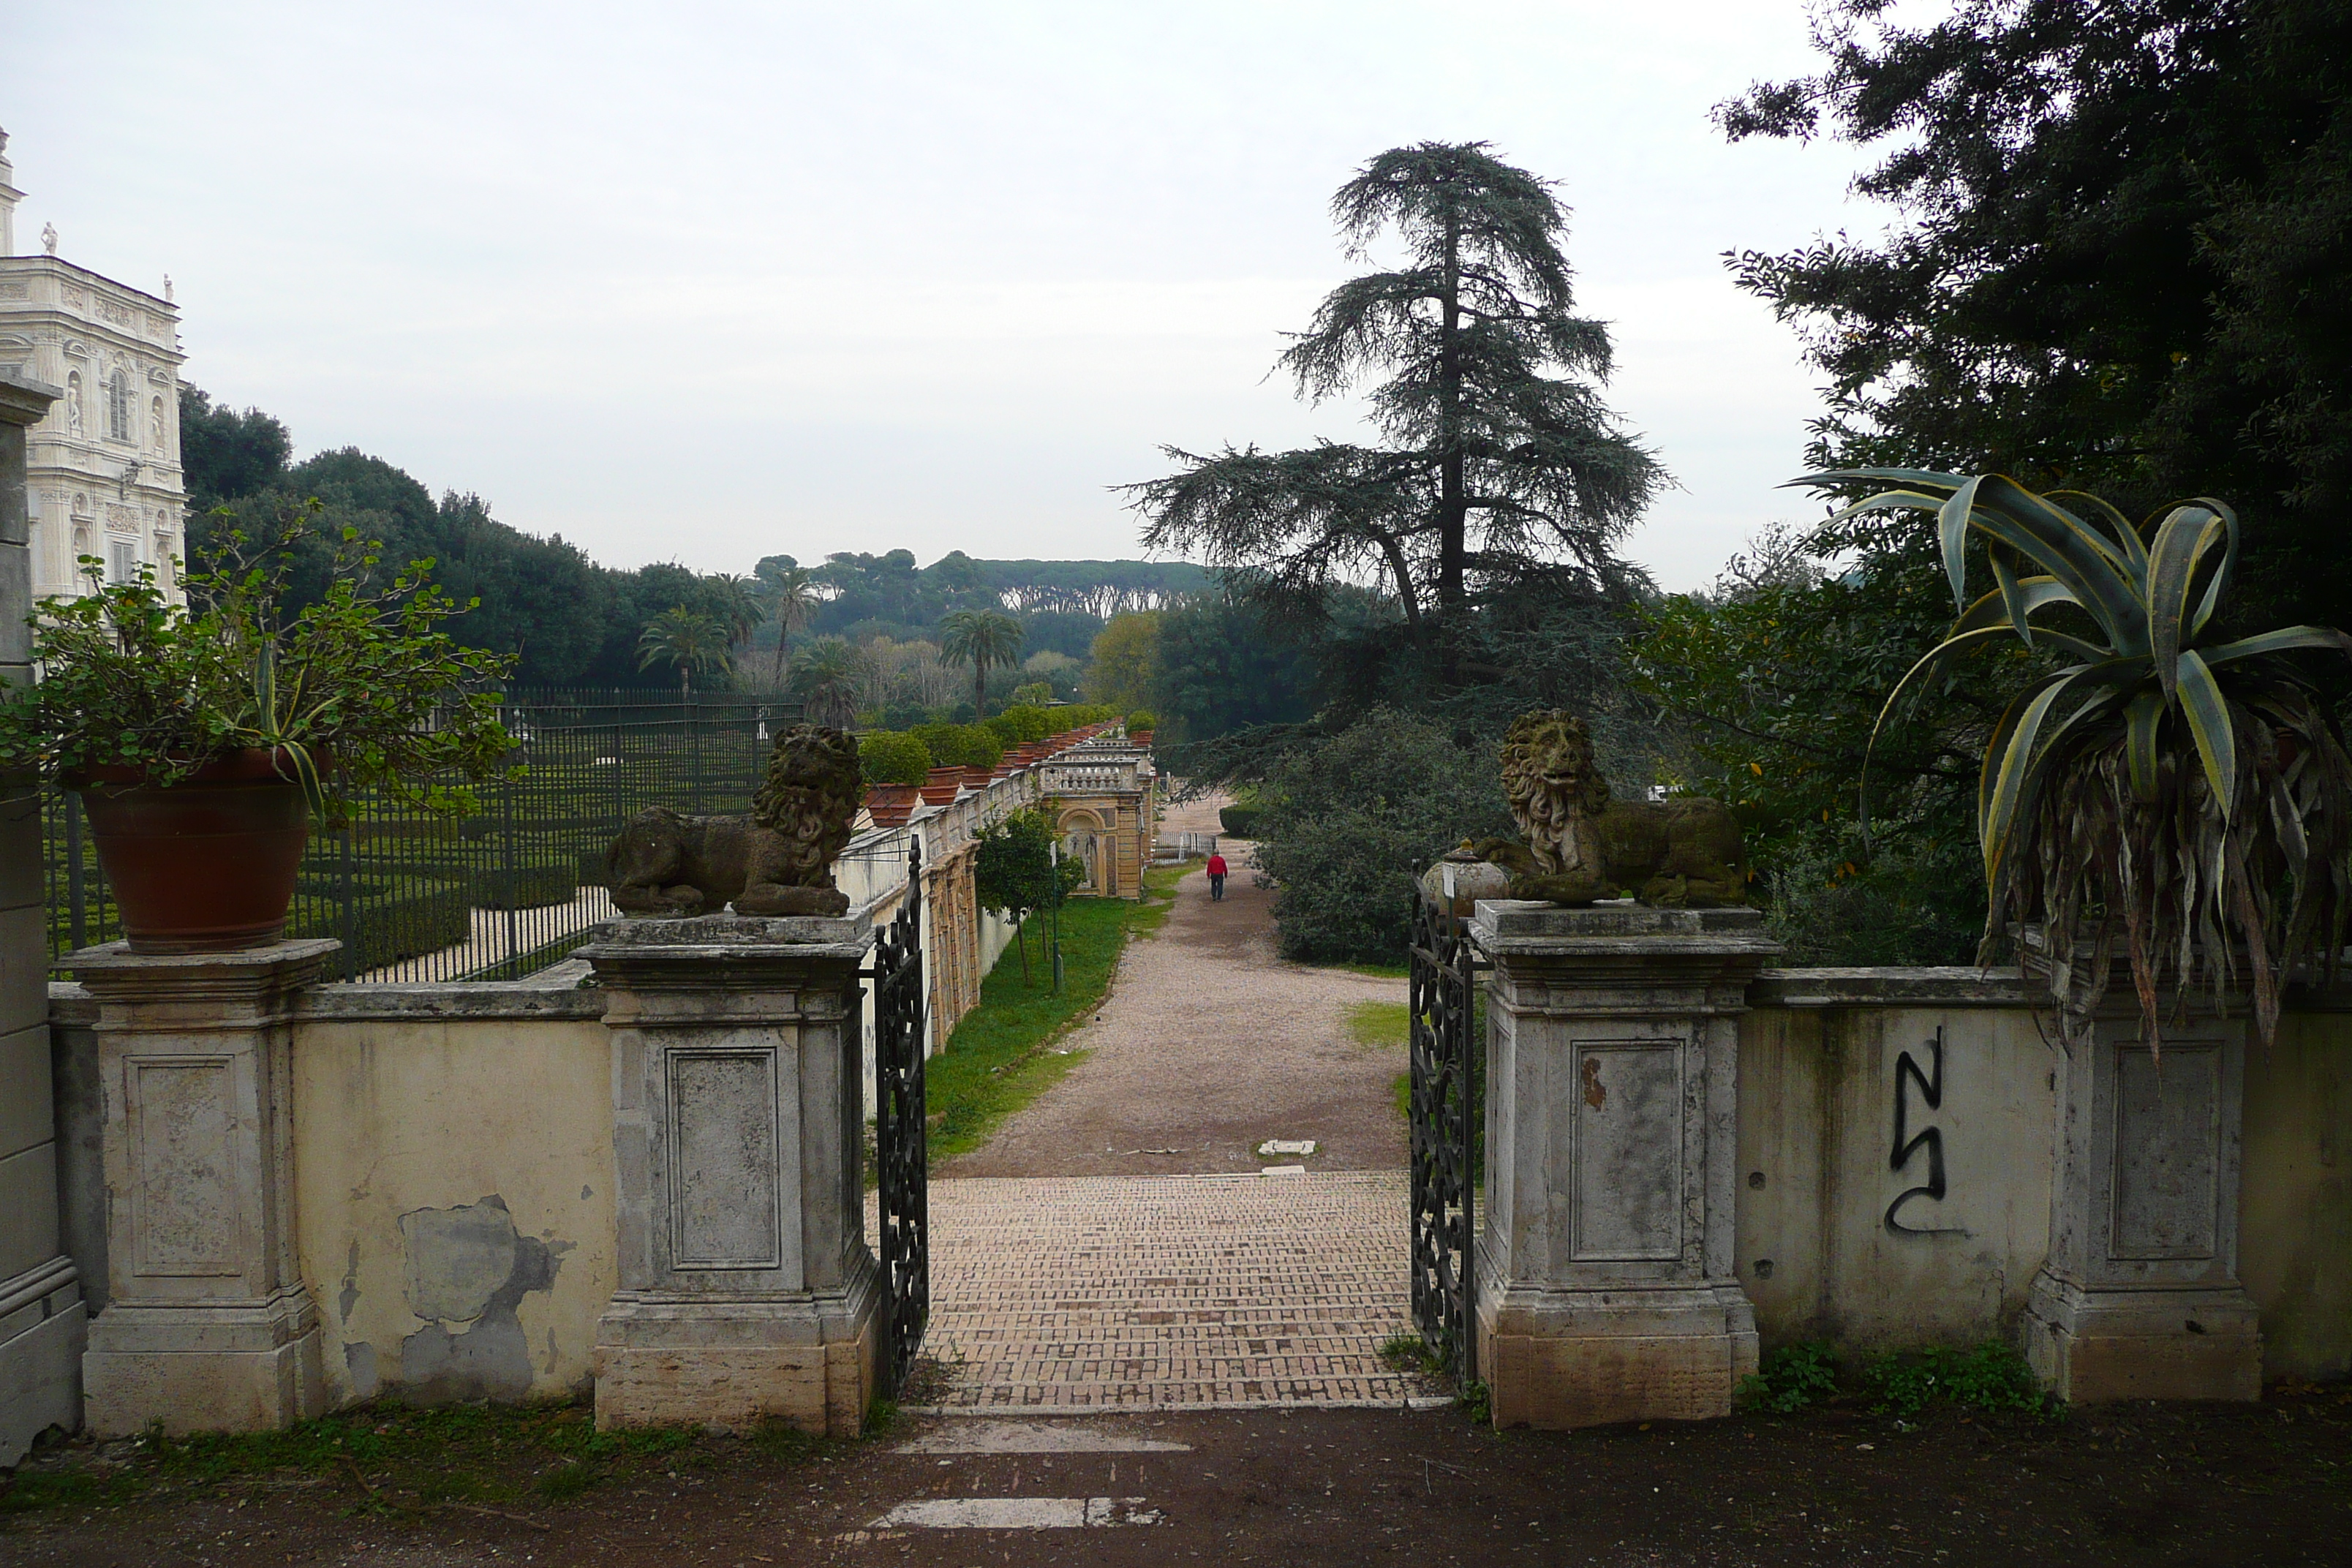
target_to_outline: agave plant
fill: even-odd
[[[1795,483],[1849,493],[1860,484],[1892,484],[1837,515],[1910,508],[1936,512],[1942,559],[1961,612],[1943,641],[1904,675],[1877,721],[1882,731],[1902,701],[1973,647],[2011,636],[2067,661],[2019,690],[1990,735],[1980,774],[1977,823],[1987,877],[1986,955],[2010,921],[2038,922],[2070,1026],[2080,1029],[2101,1000],[2121,938],[2150,1044],[2158,1042],[2158,977],[2168,977],[2179,997],[2203,974],[2219,994],[2246,963],[2259,1037],[2273,1035],[2283,980],[2317,939],[2331,973],[2352,904],[2352,766],[2333,717],[2291,654],[2314,648],[2352,654],[2352,637],[2329,627],[2294,626],[2220,641],[2211,633],[2239,552],[2239,521],[2228,504],[2201,496],[2163,509],[2138,526],[2100,498],[2074,490],[2039,494],[2000,474],[1968,477],[1895,468],[1813,473]],[[1970,535],[1982,542],[1995,586],[1970,604],[1966,583]]]

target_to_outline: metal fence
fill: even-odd
[[[368,793],[354,798],[347,824],[315,829],[301,865],[287,935],[341,939],[341,979],[383,983],[516,978],[561,960],[614,912],[604,882],[604,854],[627,818],[655,804],[694,814],[747,812],[774,734],[801,717],[797,702],[782,696],[726,692],[686,698],[655,691],[513,692],[500,713],[526,771],[520,781],[477,787],[482,813],[453,822]],[[53,789],[43,796],[48,942],[53,958],[121,936],[119,918],[89,839],[79,795]]]

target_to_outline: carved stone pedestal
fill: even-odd
[[[875,1260],[862,1234],[862,1078],[856,974],[873,941],[868,921],[815,917],[753,918],[722,915],[682,920],[623,920],[582,952],[612,995],[604,1019],[613,1032],[620,1286],[598,1326],[595,1405],[599,1426],[683,1422],[731,1430],[779,1417],[812,1432],[855,1436],[874,1390],[879,1289]]]
[[[273,1430],[321,1413],[326,1404],[318,1310],[301,1281],[296,1257],[289,1089],[293,1001],[341,944],[316,939],[224,954],[135,955],[121,942],[78,952],[65,962],[100,1005],[95,1032],[106,1111],[104,1139],[110,1301],[90,1325],[82,1363],[87,1426],[98,1436],[133,1434],[158,1421],[168,1430]]]
[[[1737,1024],[1749,978],[1779,951],[1753,910],[1685,910],[1612,905],[1574,910],[1517,900],[1479,900],[1471,931],[1496,965],[1489,987],[1486,1091],[1486,1199],[1477,1256],[1476,1353],[1496,1424],[1559,1428],[1644,1419],[1694,1419],[1727,1415],[1738,1379],[1757,1369],[1758,1343],[1752,1310],[1733,1271]]]
[[[2049,1254],[2032,1283],[2021,1332],[2026,1357],[2047,1385],[2072,1404],[2131,1399],[2258,1399],[2262,1384],[2262,1341],[2256,1307],[2237,1278],[2240,1147],[2246,1026],[2242,1006],[2227,1020],[2202,1007],[2164,1026],[2160,1059],[2142,1042],[2136,1004],[2126,982],[2118,984],[2087,1038],[2068,1041],[2057,1064],[2057,1132]]]

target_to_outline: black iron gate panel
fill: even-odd
[[[1433,1355],[1465,1385],[1476,1378],[1475,1331],[1474,1162],[1480,1109],[1472,1025],[1476,951],[1451,910],[1423,895],[1415,903],[1410,965],[1410,1098],[1412,1310],[1416,1325]]]
[[[899,913],[877,938],[874,964],[877,1110],[876,1125],[879,1222],[878,1250],[884,1294],[878,1363],[882,1394],[891,1396],[902,1389],[927,1328],[929,1306],[925,1059],[925,994],[920,949],[921,860],[919,842],[910,845],[906,898]]]

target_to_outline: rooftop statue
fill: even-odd
[[[1514,721],[1500,752],[1507,799],[1525,840],[1489,839],[1476,846],[1478,854],[1507,873],[1511,897],[1577,906],[1630,894],[1644,904],[1670,907],[1734,907],[1748,903],[1748,870],[1739,829],[1725,805],[1707,798],[1613,802],[1582,720],[1558,710],[1526,713]]]
[[[850,837],[860,797],[861,772],[856,740],[841,730],[799,723],[778,737],[749,816],[688,816],[663,806],[647,808],[633,819],[607,852],[606,869],[614,904],[625,914],[646,918],[684,918],[718,911],[731,903],[737,914],[751,916],[841,916],[848,911],[848,898],[835,888],[830,867]]]

